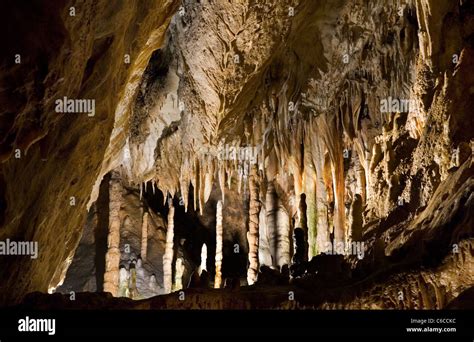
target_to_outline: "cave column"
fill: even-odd
[[[222,281],[222,237],[223,232],[222,223],[222,201],[217,201],[216,222],[216,275],[214,279],[214,286],[217,290],[221,287]]]
[[[313,160],[315,168],[315,178],[316,182],[315,186],[316,194],[316,206],[315,210],[316,222],[316,246],[313,250],[314,253],[324,253],[330,249],[330,240],[328,216],[328,195],[326,185],[324,178],[325,160],[325,150],[322,139],[320,137],[316,136],[314,143],[314,149]]]
[[[291,259],[291,252],[290,229],[291,227],[290,222],[291,218],[286,209],[282,204],[280,200],[278,199],[279,204],[277,214],[277,220],[276,245],[276,249],[277,265],[280,271],[282,266],[286,265],[290,265]]]
[[[344,171],[342,157],[342,152],[340,153],[336,153],[334,162],[332,168],[333,181],[334,195],[334,237],[335,243],[345,243],[346,230],[345,225],[345,216],[344,193],[345,189],[344,178]]]
[[[216,244],[215,267],[215,277],[214,288],[221,288],[222,279],[222,275],[221,271],[223,256],[223,227],[222,223],[223,219],[222,214],[222,201],[219,200],[217,203],[216,220]]]
[[[120,230],[121,226],[120,215],[120,210],[122,202],[122,186],[120,182],[120,175],[116,172],[112,172],[110,181],[109,182],[109,222],[108,245],[108,249],[106,255],[106,261],[104,279],[104,292],[110,292],[114,297],[118,296],[119,286],[119,280],[120,276],[119,272],[120,258],[121,257],[120,250]]]
[[[249,265],[247,275],[248,284],[251,285],[257,280],[259,265],[259,217],[261,206],[259,199],[258,168],[254,165],[252,165],[249,181],[250,202],[249,205],[249,230],[247,234],[247,238],[249,246],[249,251],[248,255],[249,261]]]
[[[171,292],[172,288],[172,272],[173,250],[174,228],[174,213],[175,209],[173,205],[171,198],[169,201],[168,224],[166,238],[165,252],[163,256],[163,273],[164,293],[166,294]]]
[[[301,256],[303,261],[308,261],[308,233],[307,210],[307,197],[305,193],[302,193],[300,196],[298,209],[297,214],[298,212],[297,218],[298,220],[296,228],[300,228],[303,233],[302,239],[294,240],[295,246],[295,252],[297,248],[298,250],[303,252]]]
[[[266,225],[268,233],[268,238],[269,246],[272,262],[272,266],[275,267],[277,266],[276,236],[277,226],[276,228],[277,206],[277,201],[274,186],[272,181],[269,181],[267,187],[266,195],[265,199],[266,219]]]
[[[312,161],[307,163],[308,167],[305,167],[305,184],[304,182],[305,190],[306,217],[307,235],[307,256],[308,260],[317,255],[317,248],[316,244],[317,232],[317,217],[316,210],[317,212],[316,193],[316,175]]]
[[[142,222],[142,231],[141,250],[141,258],[144,263],[146,260],[147,249],[148,233],[148,216],[149,216],[148,212],[144,212]]]

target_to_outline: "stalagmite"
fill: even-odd
[[[137,275],[136,268],[134,264],[132,264],[130,268],[129,285],[129,298],[134,299],[139,299],[139,294],[137,288]]]
[[[281,204],[278,208],[277,217],[276,245],[276,258],[277,266],[281,269],[282,266],[291,264],[290,263],[291,258],[290,253],[290,218],[287,211]]]
[[[201,252],[201,261],[200,266],[198,272],[200,276],[202,273],[202,271],[207,271],[207,246],[205,243],[202,245]]]
[[[118,296],[121,297],[128,297],[129,295],[129,286],[128,288],[129,280],[129,272],[125,267],[121,267],[123,268],[120,268],[119,277],[119,289]]]
[[[272,258],[272,266],[277,267],[276,248],[276,234],[277,204],[277,200],[273,183],[269,182],[267,186],[266,199],[265,197],[266,220],[266,224],[268,241]]]
[[[222,265],[223,255],[223,228],[222,223],[223,219],[222,214],[222,201],[217,201],[216,222],[216,245],[215,268],[215,279],[214,288],[221,288],[222,278],[221,269]]]
[[[346,231],[345,224],[345,217],[344,194],[345,187],[344,180],[344,170],[342,158],[342,152],[335,156],[334,164],[332,168],[333,179],[334,193],[334,238],[335,242],[345,242]]]
[[[302,193],[299,197],[299,203],[297,213],[297,220],[295,228],[301,228],[303,233],[302,240],[299,241],[304,244],[301,246],[294,246],[294,247],[304,251],[303,259],[306,261],[308,260],[307,250],[308,250],[308,237],[307,214],[307,207],[306,198],[307,198],[306,194]]]
[[[306,167],[305,170],[305,185],[304,183],[306,198],[306,218],[307,230],[308,260],[317,255],[318,251],[317,250],[316,237],[317,239],[317,219],[318,221],[317,212],[316,189],[316,174],[311,161],[311,167]]]
[[[259,267],[259,260],[258,256],[259,248],[259,217],[261,205],[259,199],[258,171],[256,166],[252,165],[249,183],[250,200],[249,207],[249,230],[247,233],[247,238],[249,246],[249,251],[248,255],[249,263],[247,277],[248,284],[251,285],[256,281]]]
[[[143,213],[142,227],[142,231],[141,250],[141,260],[146,261],[147,250],[148,234],[148,212]]]
[[[174,291],[178,291],[182,289],[183,288],[182,279],[184,271],[184,262],[182,258],[177,258],[175,266],[175,272],[174,287],[173,285]]]
[[[174,228],[174,207],[171,200],[169,201],[168,224],[166,238],[165,252],[163,256],[163,273],[164,293],[170,293],[172,289],[172,272],[173,250]]]
[[[109,203],[109,222],[108,245],[108,249],[106,255],[106,261],[104,279],[104,292],[109,292],[114,296],[118,296],[119,284],[119,280],[120,246],[120,230],[121,226],[120,217],[120,211],[122,200],[122,187],[120,181],[120,175],[113,171],[112,173],[109,185],[109,194],[110,198]]]

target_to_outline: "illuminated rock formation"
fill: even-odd
[[[223,205],[222,201],[217,201],[216,218],[216,242],[215,265],[215,273],[214,288],[221,288],[222,282],[222,266],[223,254],[222,250],[223,246],[223,227],[222,223],[223,219],[222,214]]]
[[[247,237],[249,245],[249,261],[247,277],[248,284],[253,284],[256,280],[259,268],[258,252],[259,246],[259,220],[260,206],[259,197],[258,174],[257,167],[252,166],[249,182],[249,191],[250,197],[249,202],[249,230],[247,234]]]
[[[141,248],[141,253],[140,255],[143,261],[146,261],[147,250],[148,246],[148,214],[146,211],[143,215],[142,221],[142,229]]]
[[[120,251],[120,231],[121,225],[120,212],[122,201],[122,188],[118,174],[114,173],[110,181],[109,223],[108,246],[106,257],[106,267],[104,277],[104,291],[112,293],[112,295],[117,296],[119,288],[119,266],[121,254]]]
[[[166,242],[165,251],[163,257],[163,285],[165,293],[170,293],[172,289],[173,278],[172,277],[173,250],[174,242],[174,215],[175,209],[173,205],[171,199],[169,202],[169,208],[167,225]]]
[[[474,51],[472,47],[473,5],[468,1],[428,0],[373,0],[295,1],[289,3],[280,1],[202,1],[182,0],[139,5],[132,2],[115,6],[103,1],[85,6],[73,20],[65,15],[69,2],[39,11],[52,19],[46,24],[29,23],[46,47],[34,43],[21,65],[11,65],[15,51],[33,41],[29,35],[5,42],[10,60],[2,66],[2,110],[0,118],[0,239],[19,237],[45,246],[37,261],[20,258],[13,263],[1,261],[0,303],[18,302],[24,294],[37,290],[66,292],[69,288],[100,290],[99,281],[115,296],[145,298],[192,286],[200,290],[184,307],[218,307],[379,308],[440,308],[474,285],[471,272],[472,206],[474,123],[472,119]],[[54,112],[54,101],[65,96],[96,99],[94,118]],[[288,305],[265,293],[269,288],[288,293],[289,281],[303,290],[304,298]],[[108,246],[103,242],[103,226],[108,226]],[[111,177],[110,192],[102,190],[107,177]],[[215,290],[204,289],[213,278]],[[178,306],[165,296],[162,303]],[[233,299],[226,291],[238,292]]]

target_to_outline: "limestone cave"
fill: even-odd
[[[1,30],[0,117],[0,307],[48,309],[195,309],[250,310],[267,309],[300,310],[474,309],[474,0],[48,0],[0,1]]]

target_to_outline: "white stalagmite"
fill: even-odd
[[[122,187],[117,173],[113,172],[109,185],[109,194],[110,198],[109,203],[109,222],[108,245],[108,249],[106,255],[106,261],[104,279],[104,292],[109,292],[114,296],[118,296],[119,286],[119,279],[120,249],[120,230],[121,226],[120,217],[120,211],[122,200]]]
[[[198,272],[201,276],[202,271],[205,270],[207,271],[207,246],[205,243],[202,245],[201,252],[201,263]]]
[[[142,230],[141,249],[141,260],[146,261],[147,250],[148,234],[148,212],[144,212],[143,216],[142,225]]]
[[[221,269],[222,265],[223,255],[223,228],[222,223],[223,219],[222,214],[222,201],[217,201],[216,222],[216,244],[215,267],[215,281],[214,288],[221,288],[222,278]]]
[[[171,200],[169,201],[168,224],[166,238],[165,252],[163,256],[163,273],[164,293],[166,294],[171,292],[172,288],[172,272],[173,250],[174,228],[174,207]]]
[[[182,258],[178,258],[176,261],[175,268],[175,276],[174,287],[174,291],[178,291],[182,289],[183,288],[182,279],[184,271],[185,265],[184,267],[184,262]]]
[[[249,246],[249,250],[248,254],[249,264],[247,275],[247,280],[249,285],[252,285],[257,279],[259,264],[259,216],[261,205],[259,199],[258,171],[256,166],[252,165],[249,183],[250,200],[249,207],[249,230],[247,234],[247,238]]]

